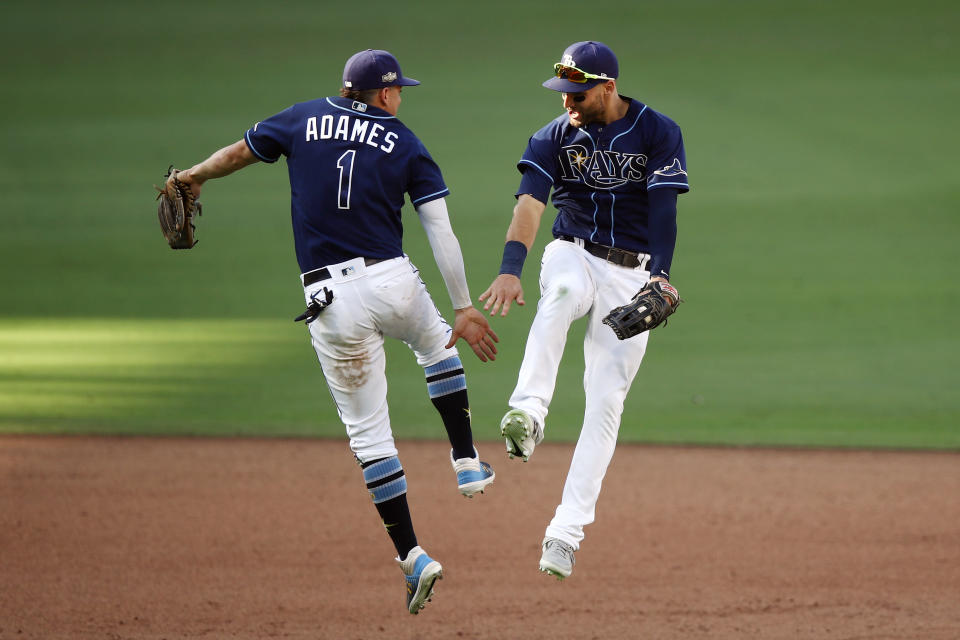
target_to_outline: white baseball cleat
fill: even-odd
[[[477,493],[483,493],[485,489],[495,478],[495,473],[489,464],[479,460],[479,456],[472,458],[466,458],[454,459],[451,449],[451,462],[457,477],[458,488],[462,495],[470,498]]]
[[[573,547],[567,543],[556,538],[546,537],[542,543],[542,554],[539,565],[539,570],[563,580],[571,575],[575,561]]]
[[[528,461],[534,450],[535,446],[543,441],[543,430],[541,425],[525,411],[518,409],[512,409],[505,414],[500,425],[501,434],[505,439],[507,453],[511,459],[515,457],[521,457],[524,462]]]
[[[443,572],[441,564],[429,557],[421,547],[417,546],[410,551],[405,559],[395,558],[405,576],[406,586],[406,600],[409,613],[416,615],[424,608],[425,604],[431,600],[434,594],[433,589],[434,583],[442,577]]]

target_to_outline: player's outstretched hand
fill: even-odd
[[[459,338],[463,338],[471,347],[481,361],[494,360],[497,352],[495,344],[499,339],[482,313],[475,308],[471,306],[455,310],[455,320],[450,340],[445,348],[452,348]]]
[[[167,192],[171,197],[175,197],[176,191],[175,182],[179,180],[181,184],[188,186],[193,194],[194,199],[198,199],[202,188],[202,183],[195,180],[189,171],[172,171],[168,178],[165,186]]]
[[[490,310],[491,317],[502,309],[501,316],[506,316],[514,300],[520,306],[525,305],[521,281],[517,276],[509,274],[500,274],[479,298],[481,302],[485,301],[484,310]]]

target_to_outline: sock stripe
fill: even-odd
[[[466,380],[462,362],[458,356],[453,356],[435,364],[424,368],[429,396],[432,399],[460,391],[466,390]]]
[[[460,369],[456,369],[434,375],[430,375],[426,377],[426,382],[431,383],[439,381],[457,376],[464,376],[464,371],[461,367]]]
[[[431,399],[466,390],[466,381],[465,374],[461,373],[451,377],[442,379],[434,382],[429,382],[427,386],[429,396]]]
[[[458,369],[463,369],[462,361],[460,360],[459,356],[452,356],[436,364],[424,368],[425,372],[428,377],[438,374]]]
[[[375,462],[363,469],[363,474],[364,480],[368,485],[382,479],[402,471],[402,467],[397,456],[393,456]]]
[[[380,479],[371,482],[367,482],[366,487],[371,490],[386,484],[392,481],[404,476],[405,474],[403,470],[400,471]]]
[[[370,490],[370,494],[375,505],[398,497],[406,493],[407,489],[406,476],[403,475],[391,481]]]

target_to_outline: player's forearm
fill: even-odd
[[[191,180],[201,184],[208,180],[223,177],[258,161],[257,157],[252,154],[244,139],[214,152],[209,158],[187,170],[189,176]]]
[[[527,253],[534,243],[542,214],[546,205],[528,194],[521,194],[514,209],[513,218],[507,232],[501,265],[499,273],[511,275],[520,278]]]
[[[444,197],[423,204],[416,209],[432,249],[436,263],[449,293],[454,309],[463,309],[472,305],[466,279],[461,247],[452,229]]]
[[[533,246],[543,213],[545,209],[545,204],[526,194],[519,195],[513,214],[513,218],[506,234],[506,242],[517,241],[523,243],[528,250]]]
[[[652,278],[658,278],[669,279],[672,260],[675,247],[677,232],[676,218],[677,214],[677,190],[670,188],[651,189],[648,194],[649,208],[649,239],[651,258],[648,267]]]

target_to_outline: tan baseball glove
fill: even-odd
[[[173,175],[174,193],[172,197],[165,188],[155,187],[159,192],[157,197],[158,203],[158,216],[162,232],[169,245],[173,249],[191,249],[196,243],[196,233],[195,218],[200,216],[202,211],[200,203],[194,196],[190,186],[178,180],[176,176],[178,171],[171,165],[164,177],[164,187],[168,178]]]

